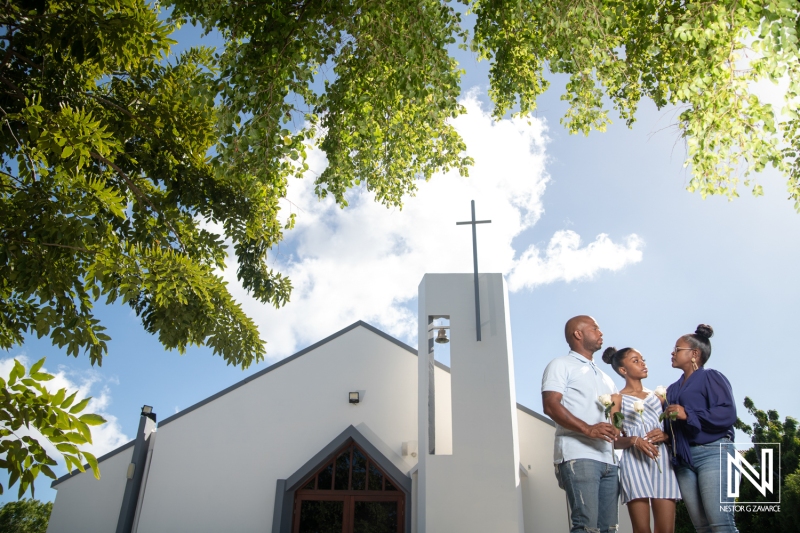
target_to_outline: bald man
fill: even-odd
[[[565,336],[571,351],[566,355],[552,360],[545,370],[542,382],[543,411],[556,422],[554,461],[559,486],[566,491],[570,509],[571,532],[616,532],[618,524],[618,506],[619,490],[618,469],[613,452],[614,441],[618,434],[616,428],[606,421],[603,405],[599,402],[599,395],[618,393],[612,380],[595,363],[593,356],[602,347],[603,335],[596,321],[590,316],[581,315],[571,318],[565,325]]]

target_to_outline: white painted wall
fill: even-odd
[[[436,441],[436,450],[438,455],[451,455],[453,450],[451,379],[451,374],[436,366],[434,374],[435,388],[435,400],[436,410],[435,415]],[[419,450],[427,450],[427,446],[423,447],[419,445]]]
[[[553,452],[555,428],[518,409],[518,421],[520,445],[520,463],[527,471],[528,477],[523,483],[523,501],[525,533],[547,533],[561,531],[569,531],[565,493],[558,485],[553,468]]]
[[[90,470],[68,479],[56,486],[57,495],[50,518],[47,533],[105,533],[114,532],[116,528],[127,479],[127,469],[132,457],[133,446],[101,462],[101,479],[95,479]]]
[[[525,533],[548,533],[560,531],[569,531],[566,496],[564,491],[559,488],[554,472],[553,455],[555,428],[547,423],[521,410],[518,410],[518,421],[520,445],[520,461],[522,468],[527,469],[528,479],[523,478],[522,489],[525,529]],[[619,515],[619,533],[632,533],[632,527],[626,506],[620,506]]]
[[[416,356],[364,328],[358,327],[308,353],[159,428],[139,525],[138,533],[173,532],[262,532],[271,530],[277,479],[286,479],[350,425],[371,430],[386,444],[374,443],[378,448],[394,451],[388,457],[405,473],[415,464],[400,457],[402,441],[416,440],[417,428]],[[349,391],[361,391],[361,403],[354,405],[348,403]]]
[[[480,274],[482,341],[477,343],[476,334],[473,275],[467,274],[426,274],[419,286],[419,449],[417,529],[419,533],[464,532],[519,533],[523,531],[519,474],[519,458],[512,350],[505,281],[501,274]],[[429,370],[430,366],[428,316],[449,316],[450,336],[452,423],[452,455],[441,455],[437,441],[435,456],[429,453]]]

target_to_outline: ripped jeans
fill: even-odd
[[[570,510],[571,532],[613,533],[618,530],[619,493],[619,479],[617,466],[590,459],[567,460],[555,466],[559,487],[566,491]]]

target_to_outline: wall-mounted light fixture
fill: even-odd
[[[349,403],[354,404],[358,404],[360,400],[360,396],[359,392],[349,392]]]
[[[401,448],[403,456],[410,456],[414,458],[417,457],[418,447],[418,441],[407,441],[402,443]]]
[[[153,407],[152,406],[144,405],[141,411],[141,415],[150,419],[154,422],[157,420],[156,415],[153,411]]]

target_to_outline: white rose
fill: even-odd
[[[644,412],[645,406],[644,401],[640,400],[633,402],[633,408],[637,413],[641,414]]]
[[[666,398],[667,392],[667,388],[662,385],[660,385],[655,389],[654,394],[658,397],[665,400]]]
[[[613,402],[610,394],[604,394],[599,396],[599,402],[603,405],[607,407],[611,405],[612,405]]]

